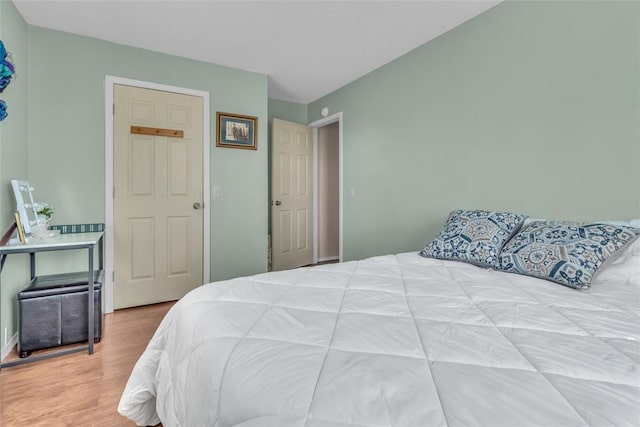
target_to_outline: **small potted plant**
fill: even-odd
[[[37,215],[37,224],[31,226],[31,236],[35,242],[47,240],[49,233],[48,229],[49,225],[49,221],[53,214],[53,210],[47,203],[37,202],[33,204]]]
[[[54,212],[52,208],[48,203],[44,202],[35,202],[34,205],[37,215],[38,223],[44,225],[47,230]]]

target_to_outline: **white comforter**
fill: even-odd
[[[636,245],[634,260],[638,273],[618,272],[615,265],[606,270],[587,293],[537,279],[482,269],[468,264],[427,259],[412,253],[372,258],[361,261],[265,274],[205,285],[188,294],[170,310],[134,369],[121,399],[119,411],[140,425],[153,425],[162,421],[165,427],[244,426],[307,426],[312,427],[379,426],[640,426],[640,245]]]

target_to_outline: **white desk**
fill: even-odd
[[[94,259],[94,247],[98,244],[99,252],[99,271],[103,270],[104,254],[103,232],[90,232],[86,233],[76,233],[62,234],[51,237],[43,241],[32,241],[25,244],[15,243],[0,247],[0,274],[2,271],[6,258],[9,254],[30,253],[30,275],[32,281],[36,276],[36,253],[43,252],[83,249],[88,250],[88,267],[87,271],[88,297],[88,341],[86,346],[79,347],[27,358],[0,364],[0,368],[13,366],[76,352],[87,350],[89,354],[94,354],[94,309],[94,280],[95,276]]]

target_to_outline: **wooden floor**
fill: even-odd
[[[5,368],[0,371],[0,427],[42,426],[135,426],[117,413],[118,402],[132,368],[167,311],[175,303],[171,302],[162,304],[123,310],[105,316],[102,341],[95,346],[95,354],[90,356],[85,352],[68,355],[20,366]],[[8,361],[18,357],[15,351],[3,361]]]

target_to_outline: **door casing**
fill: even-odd
[[[114,205],[113,195],[114,181],[113,169],[114,165],[114,157],[113,153],[114,143],[113,121],[114,87],[117,84],[194,96],[203,98],[203,199],[204,203],[203,214],[203,282],[207,284],[210,280],[211,253],[210,216],[210,116],[209,92],[173,86],[106,75],[105,80],[105,198],[105,261],[104,265],[105,271],[103,287],[104,297],[104,313],[113,312],[114,301],[113,296],[114,246],[113,248],[114,238],[113,233],[114,215],[113,211]]]
[[[313,177],[312,190],[314,195],[313,200],[313,223],[312,227],[313,231],[313,263],[318,264],[318,203],[316,195],[318,194],[318,128],[338,122],[339,126],[338,132],[339,158],[339,262],[343,262],[343,196],[344,192],[343,171],[343,113],[339,112],[331,115],[308,124],[312,129],[313,163]]]

